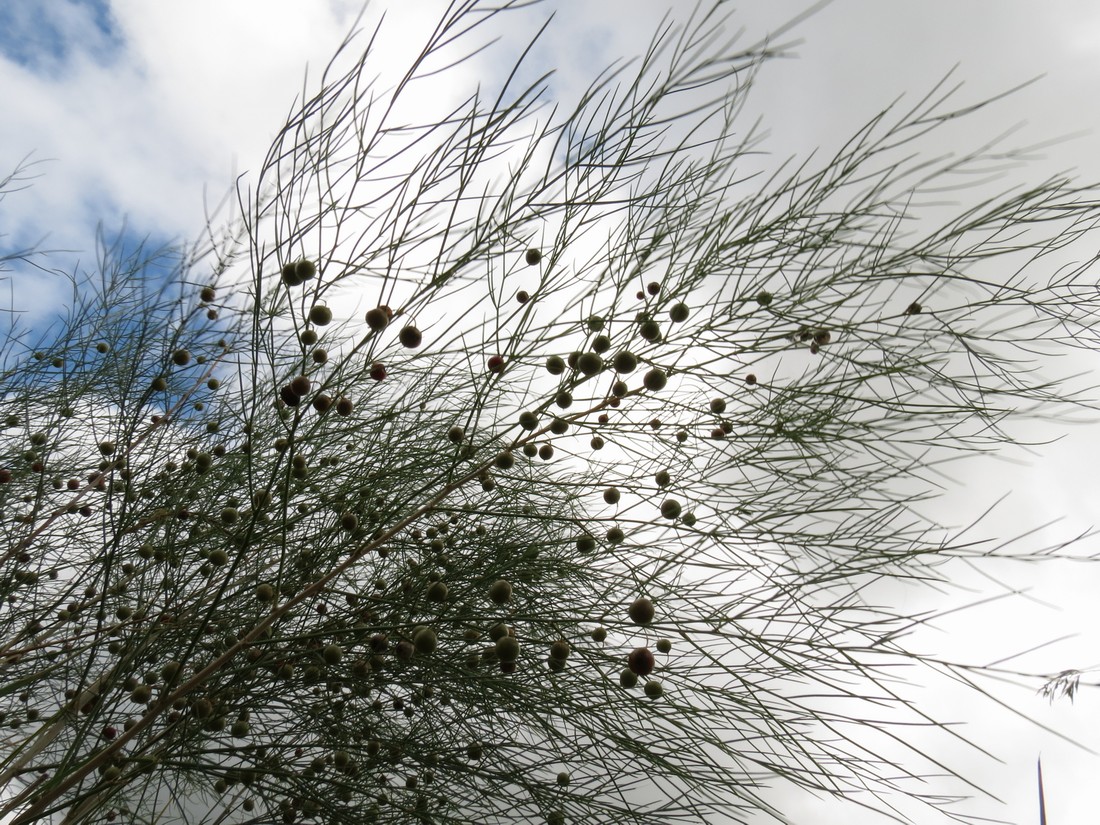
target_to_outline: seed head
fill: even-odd
[[[457,444],[463,441],[465,433],[462,427],[455,425],[450,428],[447,435],[449,440],[453,443]]]
[[[538,265],[541,261],[542,257],[541,251],[536,248],[529,248],[525,254],[525,262],[530,266]]]
[[[663,517],[671,520],[678,518],[681,512],[681,505],[677,500],[669,498],[663,501],[660,507],[660,511]]]
[[[411,349],[416,349],[421,345],[423,338],[422,334],[418,328],[410,324],[403,327],[399,333],[399,340],[404,347]]]
[[[660,698],[663,694],[663,686],[661,682],[656,680],[650,680],[645,683],[644,689],[645,695],[651,699],[655,699]]]
[[[327,326],[332,320],[332,314],[331,309],[322,304],[316,304],[310,309],[309,318],[312,323],[317,326]]]
[[[635,687],[637,685],[638,679],[637,675],[627,667],[620,674],[619,680],[622,687],[628,689]]]
[[[560,375],[566,370],[566,362],[560,356],[552,355],[546,359],[546,363],[545,365],[548,372],[553,375]]]
[[[338,414],[345,417],[350,415],[353,410],[353,402],[348,398],[341,396],[336,403],[336,410]]]
[[[185,349],[180,349],[173,352],[172,357],[173,363],[178,366],[185,366],[190,363],[191,355],[189,351]]]

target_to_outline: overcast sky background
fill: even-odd
[[[99,221],[112,233],[126,221],[132,234],[162,240],[193,238],[204,224],[203,198],[213,205],[229,190],[236,175],[256,170],[302,83],[304,67],[322,68],[360,9],[360,2],[265,0],[45,0],[0,2],[0,178],[25,157],[39,161],[32,187],[0,201],[0,252],[36,244],[72,252],[53,261],[65,269],[94,259],[94,232]],[[1044,74],[1045,78],[968,121],[976,141],[1024,124],[1010,142],[1027,145],[1066,135],[1078,136],[1048,149],[1029,171],[1013,172],[1007,183],[1076,168],[1083,179],[1100,180],[1100,6],[1093,0],[927,0],[885,3],[880,0],[836,0],[784,39],[802,38],[797,58],[776,61],[762,71],[747,116],[761,115],[772,135],[764,146],[777,160],[839,143],[903,92],[915,100],[959,63],[953,79],[965,82],[958,101],[973,102]],[[919,637],[924,647],[979,663],[1073,632],[1080,636],[1027,661],[1052,671],[1097,665],[1100,563],[997,570],[1033,596],[944,620]],[[1039,438],[1065,437],[1056,444],[1013,456],[1019,463],[982,459],[956,475],[961,485],[944,501],[943,521],[963,523],[1006,493],[1012,496],[996,516],[1005,538],[1062,516],[1050,539],[1079,532],[1093,525],[1100,463],[1095,427],[1028,429]],[[1050,824],[1093,821],[1100,806],[1099,759],[983,704],[928,690],[930,712],[970,723],[969,734],[1005,759],[1002,765],[970,755],[957,757],[1008,804],[978,803],[970,810],[1016,823],[1036,823],[1035,758],[1043,754]],[[557,64],[562,95],[583,87],[611,59],[638,54],[669,7],[685,15],[691,2],[556,0],[525,16],[529,21],[558,12],[536,58]],[[1052,707],[1028,689],[1004,695],[1034,719],[1069,730],[1086,746],[1100,751],[1098,699],[1086,688],[1073,706],[1063,700]],[[369,14],[390,5],[388,35],[379,42],[378,66],[402,67],[442,3],[378,3]],[[25,312],[27,319],[44,318],[65,298],[66,282],[23,269],[0,278],[0,304]],[[807,7],[805,2],[743,2],[733,20],[746,28],[746,45]],[[785,804],[795,822],[852,823],[883,821],[792,796]],[[475,61],[453,72],[455,85],[465,87],[492,63]],[[913,592],[913,609],[942,604]]]

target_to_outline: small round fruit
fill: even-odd
[[[567,659],[571,651],[571,647],[566,640],[557,640],[550,645],[550,658],[556,660],[563,661]]]
[[[607,636],[607,629],[601,626],[594,628],[589,637],[596,643],[601,643],[605,641]]]
[[[611,487],[604,490],[603,495],[603,500],[608,504],[615,504],[619,502],[621,495],[619,489],[615,487]]]
[[[576,542],[576,546],[579,552],[584,553],[589,553],[594,552],[597,546],[596,539],[590,535],[586,534],[577,538]]]
[[[758,381],[756,374],[751,373],[746,375],[745,379],[745,383],[750,386],[756,385]]]
[[[423,654],[428,654],[434,652],[437,646],[437,634],[431,627],[421,627],[413,634],[413,643],[417,652]]]
[[[710,409],[712,413],[719,414],[724,413],[727,407],[725,399],[721,398],[715,398],[710,401]]]
[[[656,647],[658,651],[664,654],[668,654],[671,650],[672,647],[671,640],[667,638],[661,638],[656,641]]]
[[[139,684],[131,691],[130,700],[138,704],[145,704],[149,702],[152,696],[152,687],[147,684]]]
[[[185,366],[191,362],[191,355],[189,351],[185,349],[180,349],[173,352],[172,357],[173,363],[178,366]]]
[[[594,352],[600,354],[606,353],[611,347],[612,343],[610,338],[605,335],[598,335],[593,340],[591,345]]]
[[[495,643],[496,654],[502,662],[515,662],[519,656],[520,648],[518,640],[513,636],[504,636]]]
[[[694,512],[689,511],[682,516],[682,523],[689,528],[694,526],[697,522],[697,518]]]
[[[538,426],[538,417],[534,412],[526,411],[520,414],[518,421],[522,429],[529,431],[535,430]]]
[[[316,265],[310,260],[303,259],[296,262],[295,270],[297,277],[302,281],[309,280],[316,276],[317,270]]]
[[[593,450],[599,450],[603,448],[605,444],[604,439],[599,436],[593,436],[590,441],[590,445]]]
[[[236,738],[243,738],[249,735],[250,729],[250,725],[248,721],[244,720],[236,720],[231,727],[231,735]]]
[[[505,604],[512,598],[512,586],[507,580],[499,579],[490,586],[488,593],[490,600],[497,604]]]
[[[312,323],[317,326],[327,326],[332,320],[332,311],[327,306],[320,304],[316,304],[310,309],[309,318]]]
[[[619,527],[615,526],[608,529],[606,533],[606,538],[609,543],[613,545],[621,544],[625,539],[625,532]]]
[[[357,515],[351,512],[346,512],[341,515],[340,522],[341,529],[347,532],[352,532],[357,529],[359,522]]]
[[[645,374],[643,381],[644,386],[648,389],[655,392],[664,389],[667,384],[667,376],[660,368],[653,368]]]
[[[168,390],[168,384],[166,379],[162,377],[157,377],[151,384],[151,390],[161,392]]]
[[[550,443],[545,443],[540,446],[538,450],[538,457],[544,461],[548,461],[554,456],[554,448]]]
[[[516,299],[519,304],[526,304],[530,299],[529,293],[524,290],[519,290],[516,294]]]
[[[553,375],[560,375],[566,370],[566,361],[559,356],[555,355],[551,355],[546,360],[545,365],[548,372]]]
[[[507,470],[511,469],[515,463],[515,459],[514,454],[510,451],[506,451],[497,455],[494,459],[494,464],[498,469]]]
[[[487,368],[491,373],[498,374],[503,372],[505,364],[504,358],[499,355],[494,355],[489,358],[486,363]]]
[[[653,672],[655,665],[655,660],[651,651],[646,647],[637,647],[628,655],[628,666],[631,671],[641,676],[646,676]]]
[[[336,401],[336,410],[338,414],[345,417],[350,415],[353,410],[353,402],[349,399],[342,396]]]
[[[219,567],[226,565],[229,560],[228,552],[222,548],[216,548],[209,553],[209,560],[212,565]]]
[[[652,699],[660,698],[663,694],[663,686],[661,682],[656,680],[650,680],[645,683],[644,690],[646,696]]]
[[[690,313],[689,307],[684,303],[680,302],[673,305],[669,311],[669,316],[671,321],[679,323],[686,321]]]
[[[464,438],[465,433],[462,427],[456,425],[451,427],[448,431],[447,437],[451,442],[456,444],[461,443]]]
[[[441,581],[435,581],[430,584],[426,591],[426,598],[432,602],[444,602],[447,598],[449,590],[447,585]]]
[[[415,650],[414,644],[406,640],[401,640],[394,646],[394,654],[396,658],[402,661],[410,661],[413,657]]]
[[[638,364],[637,357],[628,351],[623,351],[616,354],[613,360],[613,366],[618,373],[623,374],[628,374],[632,372],[637,368]]]
[[[270,584],[264,583],[257,586],[255,593],[257,599],[262,602],[268,603],[274,601],[275,597],[275,588]]]
[[[639,335],[648,342],[657,342],[661,337],[661,331],[660,326],[656,321],[650,320],[645,320],[639,326]]]
[[[670,473],[666,470],[660,470],[655,475],[655,481],[658,486],[662,488],[668,486],[671,482]]]
[[[411,349],[415,349],[419,347],[423,341],[423,337],[421,331],[417,327],[410,324],[402,328],[399,333],[399,341],[405,347]]]
[[[495,642],[506,636],[510,635],[510,628],[504,623],[497,623],[489,629],[489,638]]]
[[[649,625],[653,620],[655,616],[655,608],[653,603],[650,599],[643,597],[639,597],[628,607],[628,614],[631,620],[636,624],[642,626]]]
[[[569,425],[567,421],[563,419],[555,417],[552,420],[549,428],[551,433],[558,435],[563,435],[568,431]]]
[[[299,375],[290,382],[289,387],[297,396],[302,397],[309,393],[312,385],[310,379],[304,375]]]
[[[281,277],[284,284],[290,287],[297,286],[302,283],[302,279],[297,274],[296,265],[293,261],[284,265],[281,270]]]
[[[383,381],[388,375],[385,365],[380,362],[374,362],[371,367],[370,372],[370,377],[377,382]]]
[[[681,505],[677,500],[669,498],[665,500],[660,507],[660,511],[662,516],[667,519],[675,519],[679,517],[681,513]]]
[[[542,257],[541,251],[536,248],[529,248],[525,254],[525,261],[527,265],[532,266],[538,265],[541,261]]]
[[[475,761],[480,760],[483,756],[483,746],[478,743],[472,743],[467,748],[467,756],[470,760]]]
[[[577,363],[577,368],[583,373],[588,376],[595,375],[603,369],[603,359],[597,354],[593,352],[585,352],[579,356]]]
[[[573,405],[573,395],[568,390],[560,390],[555,397],[555,403],[559,408],[566,409]]]
[[[628,668],[621,670],[619,679],[621,687],[628,689],[635,687],[638,681],[638,676]]]
[[[755,299],[758,304],[763,307],[770,305],[773,299],[773,295],[767,291],[760,291],[757,295]]]
[[[374,331],[381,331],[387,326],[390,320],[390,315],[384,308],[380,306],[367,311],[365,318],[367,324],[370,329]]]

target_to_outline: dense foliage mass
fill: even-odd
[[[350,38],[314,95],[295,109],[250,186],[240,186],[240,217],[188,250],[103,249],[99,272],[83,281],[60,329],[43,341],[15,329],[5,343],[0,424],[0,717],[5,728],[0,767],[15,822],[444,823],[732,823],[775,812],[760,790],[777,779],[886,808],[897,793],[949,811],[951,798],[921,785],[902,730],[936,720],[886,677],[891,666],[925,661],[903,645],[910,616],[862,597],[869,584],[891,577],[942,579],[945,560],[985,553],[914,507],[935,489],[927,471],[953,455],[1011,442],[1010,416],[1084,401],[1031,369],[1043,352],[1095,346],[1095,260],[1063,263],[1100,218],[1095,189],[1056,179],[983,201],[935,224],[909,221],[923,196],[986,163],[978,152],[929,165],[917,154],[920,138],[957,114],[938,90],[909,110],[887,110],[826,161],[760,173],[755,137],[735,124],[750,78],[779,46],[738,49],[717,37],[718,9],[658,33],[642,59],[602,74],[574,107],[546,108],[548,79],[527,66],[421,122],[409,119],[429,80],[463,56],[477,67],[484,38],[532,12],[476,1],[455,5],[396,86],[372,86],[371,49]],[[881,731],[895,738],[896,757],[876,751]]]

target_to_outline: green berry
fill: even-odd
[[[542,258],[542,254],[540,250],[536,248],[529,248],[525,254],[525,262],[530,266],[534,266],[540,263]]]
[[[656,647],[659,652],[666,654],[670,652],[672,647],[671,640],[665,638],[657,639]]]
[[[435,581],[430,584],[426,592],[426,596],[429,601],[436,602],[442,602],[446,601],[448,594],[448,587],[443,581]]]
[[[642,626],[649,625],[653,620],[655,616],[655,608],[653,602],[649,599],[644,597],[640,597],[632,603],[628,609],[628,614],[631,620],[636,624]]]
[[[660,698],[663,694],[663,686],[661,682],[656,680],[650,680],[645,683],[644,690],[646,696],[652,699]]]
[[[628,351],[623,351],[616,354],[613,360],[613,366],[618,373],[623,374],[628,374],[634,371],[638,365],[637,357]]]
[[[661,515],[667,519],[674,519],[678,518],[681,512],[681,505],[676,499],[666,499],[660,506]]]
[[[499,579],[489,587],[489,596],[492,601],[497,604],[505,604],[512,598],[512,586],[507,580]]]
[[[635,687],[638,681],[638,677],[634,672],[627,668],[622,670],[619,677],[620,685],[624,688],[629,689]]]
[[[686,321],[690,313],[689,307],[684,303],[680,302],[675,304],[670,308],[669,313],[670,320],[679,323]]]
[[[438,640],[436,632],[431,628],[425,626],[421,626],[413,631],[413,643],[417,653],[426,654],[432,653],[436,649]]]
[[[654,392],[662,390],[667,384],[667,376],[660,368],[653,368],[644,375],[643,383],[646,388]]]
[[[407,325],[400,330],[399,335],[399,340],[402,345],[409,349],[416,349],[421,345],[423,338],[422,334],[418,328],[412,325]]]
[[[495,647],[496,653],[501,662],[515,662],[518,657],[520,650],[520,646],[518,640],[512,636],[504,636],[496,642]]]
[[[326,664],[335,665],[339,663],[343,657],[343,650],[340,645],[333,643],[329,643],[323,647],[322,655]]]
[[[309,318],[312,323],[317,326],[325,326],[332,321],[332,312],[327,306],[320,304],[316,304],[310,309]]]
[[[584,374],[588,376],[594,375],[603,369],[603,359],[597,354],[593,352],[585,352],[577,359],[577,368]]]
[[[380,306],[367,311],[365,318],[367,324],[369,328],[375,331],[380,331],[386,327],[390,320],[390,315],[385,308]]]
[[[565,361],[560,356],[552,355],[547,358],[545,366],[548,372],[553,375],[560,375],[565,371],[566,365]]]

